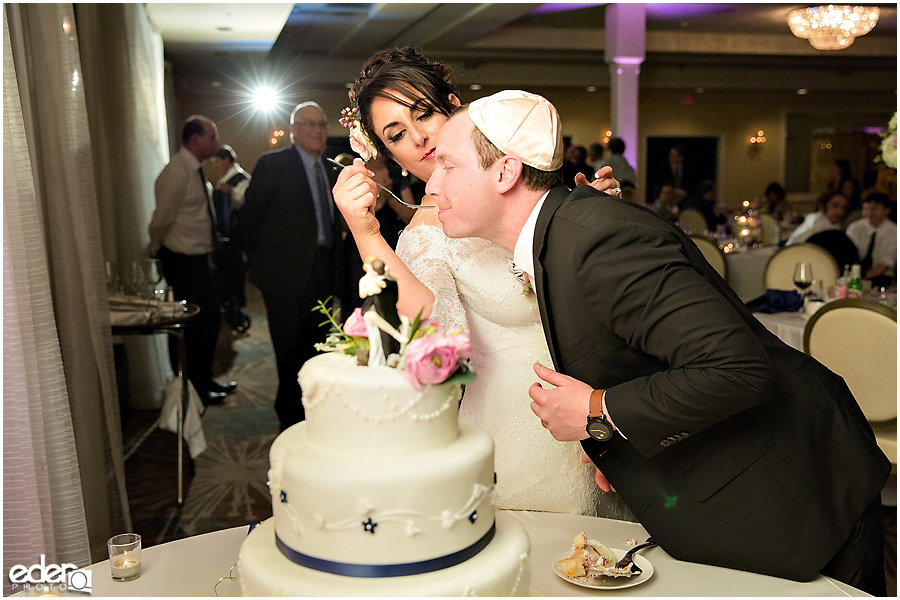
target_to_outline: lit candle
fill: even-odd
[[[111,573],[113,578],[120,579],[128,579],[140,575],[141,571],[141,562],[139,558],[131,556],[127,553],[114,559],[111,566]]]

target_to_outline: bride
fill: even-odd
[[[536,378],[531,366],[535,361],[552,366],[533,291],[513,273],[510,253],[481,238],[451,239],[444,235],[435,208],[420,208],[399,238],[396,254],[380,234],[373,208],[378,193],[367,169],[358,161],[341,172],[333,191],[337,205],[347,221],[362,257],[377,256],[388,266],[399,287],[398,310],[412,319],[419,311],[449,328],[463,327],[470,335],[473,351],[472,364],[478,378],[466,388],[459,419],[485,428],[495,440],[496,502],[497,508],[582,514],[633,520],[631,513],[614,492],[602,492],[594,482],[594,465],[583,463],[580,443],[556,441],[531,411],[528,389]],[[368,159],[372,149],[395,160],[404,170],[427,182],[434,169],[435,138],[452,110],[461,104],[448,66],[428,59],[413,48],[378,52],[366,62],[350,94],[352,108],[342,121],[349,126],[357,151]],[[608,168],[594,185],[602,190],[616,185]],[[426,197],[422,204],[433,205],[433,199]]]

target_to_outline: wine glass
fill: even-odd
[[[131,263],[128,276],[129,294],[136,296],[143,296],[143,291],[145,283],[146,282],[142,263],[138,260],[136,260]]]
[[[162,300],[164,295],[164,290],[159,288],[159,285],[163,279],[163,275],[159,259],[152,258],[147,260],[146,264],[145,273],[146,280],[149,286],[148,296],[152,299]]]
[[[119,284],[119,276],[117,266],[113,261],[107,260],[105,263],[105,272],[107,292],[111,294],[120,293]]]
[[[807,289],[813,284],[813,276],[811,263],[805,262],[796,263],[793,275],[793,283],[798,288],[801,298],[803,298]]]

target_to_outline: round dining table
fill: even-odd
[[[638,523],[575,515],[524,511],[504,511],[515,516],[527,531],[531,541],[531,579],[529,596],[583,596],[598,597],[607,594],[638,596],[793,596],[867,596],[864,592],[821,575],[808,582],[798,582],[752,573],[676,560],[658,546],[640,550],[640,555],[652,565],[652,574],[637,585],[615,589],[587,589],[564,580],[553,571],[553,564],[558,556],[571,548],[571,536],[582,532],[612,548],[628,549],[630,540],[640,543],[648,538],[646,530]],[[118,582],[111,579],[108,559],[88,567],[92,574],[92,596],[144,597],[149,596],[241,596],[239,569],[235,567],[240,547],[249,531],[249,526],[240,526],[142,549],[143,572],[139,578],[128,582]],[[334,589],[334,595],[341,595],[341,589]]]
[[[770,258],[779,250],[779,246],[772,245],[756,248],[741,248],[737,250],[725,253],[727,269],[727,275],[726,279],[729,285],[737,294],[744,303],[766,294],[765,270]]]

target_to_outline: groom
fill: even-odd
[[[531,387],[532,409],[558,440],[580,440],[599,471],[597,483],[612,484],[650,534],[674,558],[807,581],[820,572],[876,595],[885,595],[880,492],[891,468],[844,381],[809,357],[785,345],[759,324],[681,230],[651,212],[580,184],[571,192],[559,183],[563,141],[558,114],[549,101],[526,92],[504,91],[461,108],[443,127],[437,141],[437,167],[426,188],[436,199],[444,231],[451,237],[483,237],[513,252],[516,265],[531,275],[556,371],[535,364],[536,373],[555,388]]]

